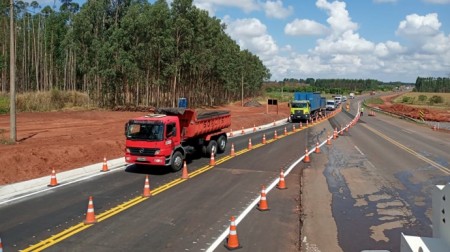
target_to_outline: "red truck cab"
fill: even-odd
[[[158,110],[156,114],[151,114],[129,120],[125,125],[126,146],[125,151],[125,161],[130,164],[153,166],[170,166],[173,171],[177,171],[181,169],[187,154],[200,150],[205,154],[215,154],[224,151],[226,147],[227,137],[221,130],[231,125],[231,117],[228,111],[216,111],[204,113],[199,113],[195,110],[170,108]]]

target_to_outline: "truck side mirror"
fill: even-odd
[[[288,107],[291,107],[290,103],[288,103]]]
[[[125,123],[124,127],[124,131],[125,137],[127,135],[128,125],[130,124],[126,123]]]

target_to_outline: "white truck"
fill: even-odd
[[[355,97],[355,93],[350,93],[349,96],[350,99],[354,99]]]
[[[335,100],[326,100],[326,110],[335,110],[336,108],[336,104]]]

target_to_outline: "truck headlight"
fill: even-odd
[[[154,154],[157,155],[159,155],[160,154],[160,150],[156,150]]]

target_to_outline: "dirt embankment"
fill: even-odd
[[[116,111],[70,111],[66,112],[17,113],[17,144],[8,145],[3,143],[9,139],[9,115],[0,115],[0,163],[0,185],[9,184],[17,182],[50,175],[52,169],[60,172],[96,163],[102,162],[104,157],[111,159],[123,157],[125,144],[124,129],[124,124],[131,118],[145,114],[144,112]],[[288,117],[289,113],[287,104],[280,104],[277,111],[276,106],[269,106],[268,114],[265,105],[261,106],[242,107],[239,102],[231,105],[217,108],[231,111],[232,130],[238,130],[242,127],[249,128],[255,125],[265,124]]]
[[[433,107],[417,107],[409,105],[395,103],[391,102],[402,94],[396,94],[392,95],[379,97],[384,101],[384,104],[368,104],[372,107],[377,107],[387,112],[395,114],[409,117],[421,120],[422,119],[426,121],[445,122],[450,122],[450,111],[448,110],[432,108]]]

